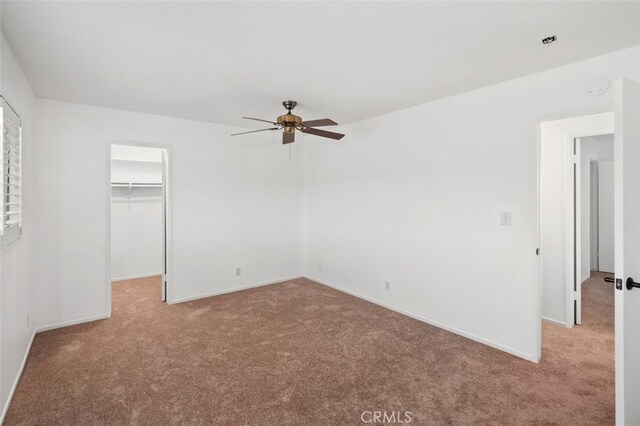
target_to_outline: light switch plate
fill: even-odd
[[[501,225],[504,226],[511,226],[511,212],[501,212]]]

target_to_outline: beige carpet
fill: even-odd
[[[113,318],[38,334],[6,419],[6,424],[52,425],[187,424],[250,425],[336,425],[361,424],[362,411],[411,412],[412,424],[447,425],[509,424],[605,425],[614,423],[613,288],[599,277],[584,284],[584,325],[571,329],[544,323],[543,361],[537,365],[303,279],[172,306],[160,302],[159,279],[116,282],[113,286]]]

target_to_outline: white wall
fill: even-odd
[[[155,162],[157,163],[162,161],[162,149],[130,145],[116,145],[111,146],[111,156],[112,160],[136,161],[149,162]]]
[[[598,229],[599,233],[598,244],[599,242],[599,270],[605,272],[615,272],[615,266],[614,226],[614,161],[610,160],[608,161],[599,161],[599,171],[598,175],[599,181],[598,215],[599,223]]]
[[[253,135],[249,137],[228,137],[235,129],[214,124],[38,99],[37,104],[37,135],[43,145],[37,156],[43,161],[38,170],[42,192],[51,194],[40,199],[42,230],[39,243],[46,249],[47,256],[39,257],[35,288],[38,325],[52,325],[102,316],[108,313],[105,295],[110,287],[106,268],[108,188],[108,140],[121,140],[171,145],[173,238],[173,279],[169,284],[169,300],[175,302],[226,290],[300,275],[300,192],[301,188],[299,144],[294,144],[291,159],[288,148],[274,141],[273,135]],[[83,194],[82,209],[77,208],[78,194]],[[235,276],[236,266],[242,267],[242,276]]]
[[[539,356],[540,311],[538,286],[537,229],[537,127],[538,121],[610,110],[613,106],[612,90],[599,98],[585,95],[584,84],[594,77],[639,76],[640,48],[636,47],[411,108],[340,128],[347,136],[340,142],[310,140],[305,148],[306,166],[304,204],[304,274],[532,360]],[[512,226],[500,226],[501,211],[512,211]],[[392,284],[389,292],[383,288],[387,279]]]
[[[0,257],[0,408],[0,424],[5,412],[9,398],[15,385],[34,330],[33,321],[28,324],[26,316],[32,313],[32,262],[37,245],[33,244],[34,238],[37,233],[35,220],[36,210],[34,187],[35,181],[34,156],[37,151],[34,135],[34,118],[35,100],[33,92],[3,35],[0,41],[0,92],[17,111],[21,115],[23,136],[23,235],[21,239],[2,253]]]
[[[111,210],[111,276],[113,281],[124,279],[163,274],[163,216],[162,187],[134,187],[130,188],[112,187]],[[153,148],[138,148],[134,156],[128,157],[117,154],[123,146],[115,144],[112,148],[111,173],[111,181],[122,183],[162,183],[161,149]],[[149,154],[146,158],[142,154]]]

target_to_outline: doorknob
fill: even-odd
[[[635,288],[640,288],[640,283],[638,283],[634,282],[633,278],[629,277],[628,277],[626,281],[626,286],[628,290],[632,290],[635,286]]]

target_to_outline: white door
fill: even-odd
[[[162,284],[161,288],[162,294],[162,301],[166,302],[167,298],[167,204],[167,179],[168,175],[167,170],[167,163],[168,159],[166,150],[162,149],[162,154],[162,229],[162,262],[163,266],[162,273]]]
[[[598,271],[607,272],[613,273],[615,269],[614,260],[614,254],[615,252],[614,243],[614,160],[607,161],[598,161],[598,219],[599,223],[598,228]]]
[[[615,174],[614,178],[615,190],[615,271],[616,279],[615,302],[615,351],[616,373],[616,424],[631,426],[640,425],[640,288],[627,289],[626,282],[630,277],[640,282],[640,83],[624,79],[616,81],[615,142]]]

